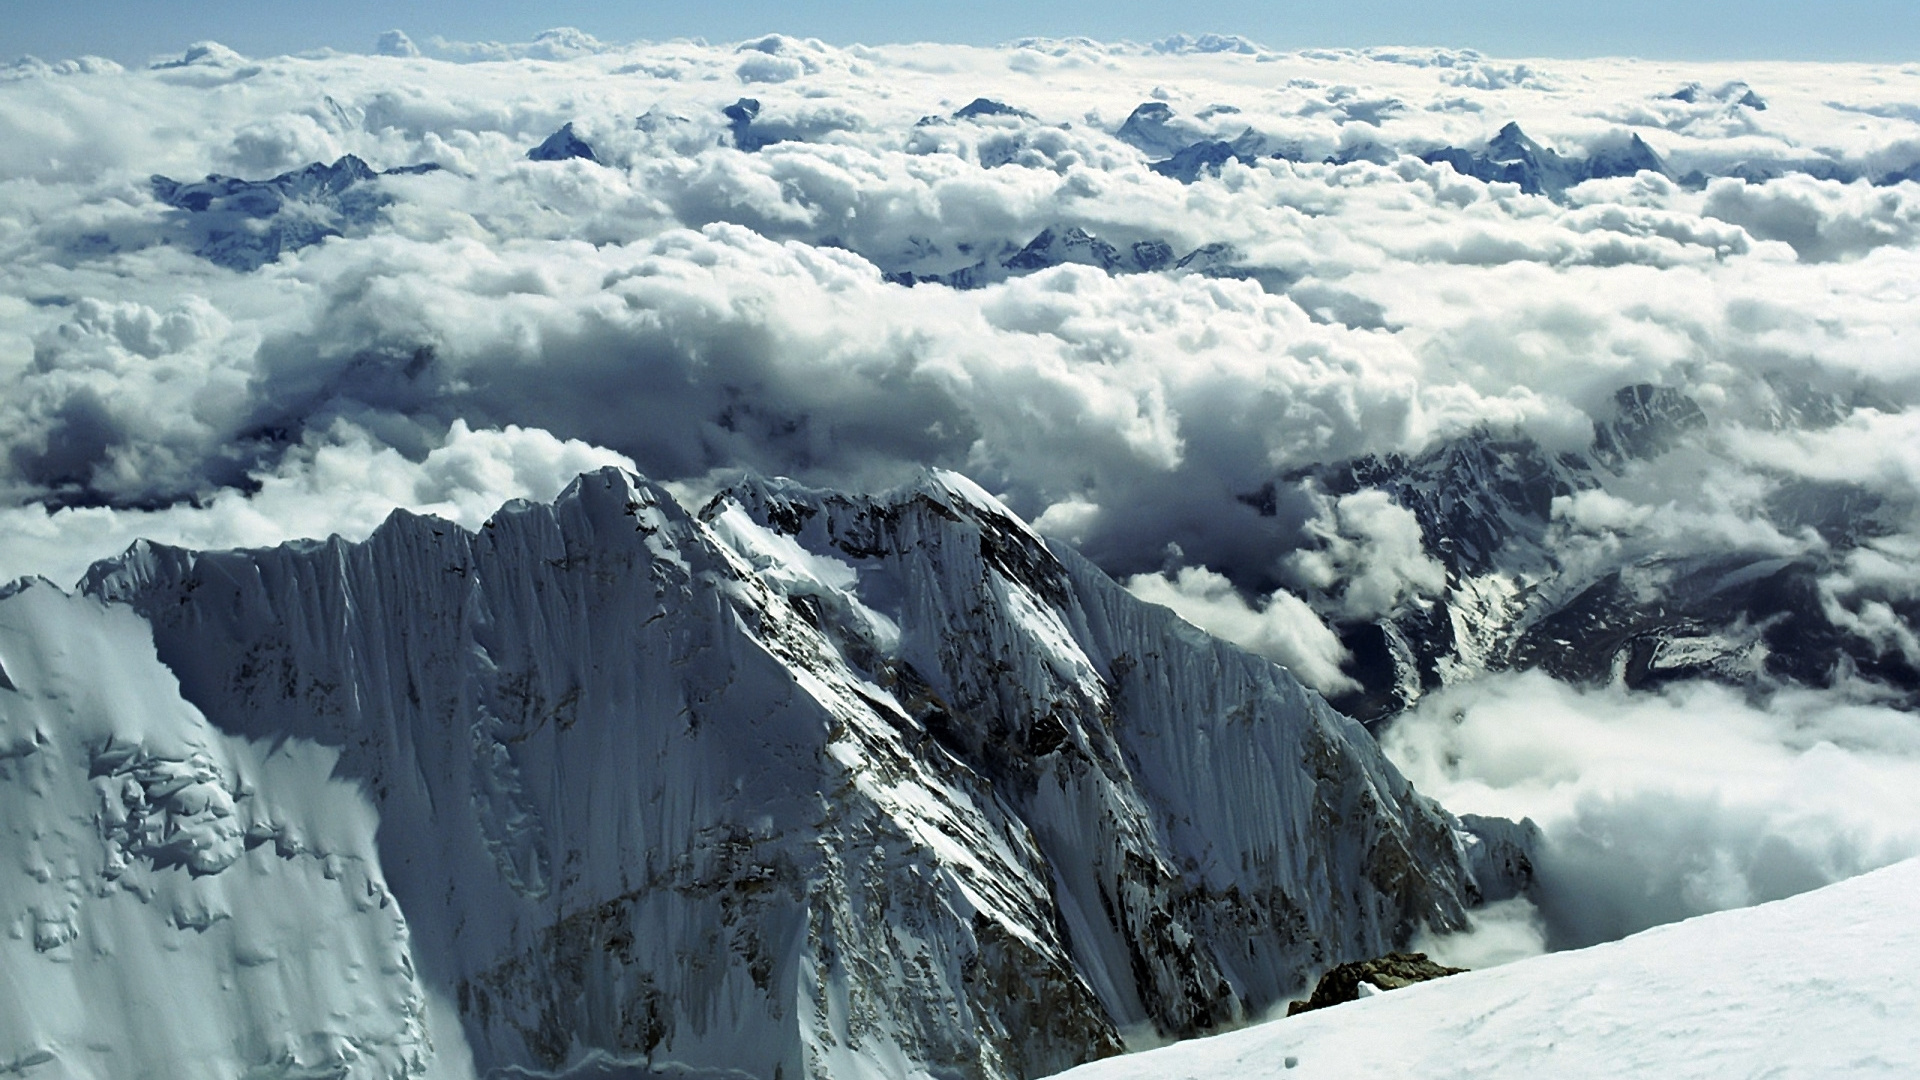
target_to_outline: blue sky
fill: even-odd
[[[1181,31],[1237,33],[1275,47],[1423,44],[1470,47],[1503,56],[1633,55],[1661,59],[1799,59],[1901,61],[1920,58],[1920,3],[1910,0],[1566,0],[1320,0],[1310,3],[1245,0],[1189,0],[1185,2],[980,0],[962,4],[923,5],[871,0],[848,2],[744,0],[698,3],[639,0],[565,0],[536,4],[488,0],[356,0],[295,4],[245,0],[211,0],[182,4],[137,0],[6,0],[0,27],[0,60],[30,53],[51,60],[90,52],[134,63],[209,37],[252,55],[322,47],[365,51],[379,32],[396,26],[422,42],[436,35],[463,40],[525,40],[540,29],[571,24],[609,41],[699,36],[720,42],[775,31],[842,43],[935,40],[988,44],[1026,35],[1070,35],[1151,40]]]

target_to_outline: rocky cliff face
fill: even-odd
[[[1920,701],[1920,672],[1907,653],[1858,630],[1860,620],[1821,585],[1876,540],[1895,534],[1910,511],[1854,484],[1776,477],[1751,520],[1784,536],[1818,538],[1788,555],[1762,541],[1733,538],[1687,551],[1683,545],[1618,543],[1602,557],[1584,556],[1570,540],[1569,498],[1643,483],[1647,470],[1698,467],[1667,455],[1707,436],[1707,418],[1697,403],[1674,389],[1641,384],[1622,387],[1584,452],[1550,452],[1526,436],[1480,429],[1436,444],[1417,455],[1371,456],[1291,474],[1241,498],[1258,512],[1271,516],[1293,487],[1331,497],[1381,493],[1417,521],[1422,553],[1444,570],[1445,587],[1400,604],[1382,617],[1345,618],[1323,602],[1355,660],[1348,670],[1363,688],[1334,700],[1340,710],[1370,723],[1388,719],[1433,689],[1490,671],[1540,669],[1568,683],[1652,688],[1683,679],[1704,679],[1757,688],[1863,680],[1890,700]],[[1856,406],[1784,382],[1774,388],[1777,429],[1829,427]],[[1920,617],[1920,605],[1899,591],[1852,600],[1857,605],[1878,605],[1905,625]]]
[[[143,545],[88,575],[85,591],[142,613],[182,691],[228,739],[319,744],[378,810],[378,872],[409,924],[409,972],[456,1007],[478,1065],[607,1075],[642,1066],[769,1077],[900,1075],[1027,1078],[1116,1051],[1132,1028],[1186,1036],[1269,1007],[1322,967],[1400,947],[1417,926],[1456,927],[1469,903],[1513,888],[1513,864],[1474,858],[1477,838],[1407,785],[1362,731],[1285,673],[1136,600],[1070,552],[1053,550],[992,498],[950,473],[880,497],[850,497],[755,480],[689,516],[661,489],[616,470],[582,476],[554,505],[510,504],[477,533],[399,513],[365,543],[303,543],[265,551],[202,553]],[[418,1061],[355,1064],[354,1075],[406,1075]]]

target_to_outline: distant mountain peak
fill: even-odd
[[[997,117],[1002,116],[1031,119],[1033,114],[996,100],[980,97],[961,107],[952,114],[955,119],[972,119],[982,117]]]
[[[526,158],[532,161],[551,162],[578,159],[599,163],[592,146],[577,135],[572,122],[568,122],[537,146],[527,151]]]

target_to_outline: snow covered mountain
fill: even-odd
[[[1441,1079],[1656,1076],[1706,1080],[1772,1075],[1906,1078],[1920,1073],[1920,1041],[1913,1036],[1920,997],[1910,973],[1920,957],[1913,898],[1920,885],[1920,861],[1909,861],[1786,900],[1663,926],[1616,942],[1424,983],[1221,1036],[1089,1066],[1065,1074],[1072,1080],[1130,1080],[1173,1076],[1259,1080],[1407,1075]]]
[[[1421,155],[1429,163],[1445,162],[1461,174],[1492,182],[1514,183],[1527,193],[1561,195],[1568,188],[1590,179],[1633,176],[1642,171],[1665,175],[1667,170],[1663,160],[1635,133],[1618,146],[1598,149],[1589,159],[1569,159],[1529,138],[1516,123],[1508,123],[1478,152],[1450,146]]]
[[[476,532],[400,512],[370,538],[207,554],[143,543],[88,573],[82,598],[36,584],[0,602],[7,764],[9,899],[39,905],[8,945],[16,1005],[0,1060],[40,1062],[55,1076],[127,1075],[162,1021],[141,1011],[188,971],[219,995],[274,993],[208,1021],[200,1054],[288,1075],[419,1076],[428,1055],[425,999],[449,1001],[479,1069],[616,1075],[645,1066],[697,1075],[1034,1077],[1119,1051],[1128,1035],[1187,1036],[1246,1019],[1297,993],[1320,967],[1401,947],[1419,928],[1459,928],[1469,905],[1513,894],[1528,877],[1524,835],[1502,821],[1465,826],[1413,791],[1365,733],[1276,666],[1213,639],[1132,596],[1069,551],[1053,549],[989,495],[951,472],[881,496],[857,497],[750,479],[690,516],[663,489],[613,468],[583,476],[552,505],[509,504]],[[96,1034],[92,1015],[41,994],[110,972],[128,987],[125,1022]],[[447,1023],[433,1035],[443,1055],[460,1041]],[[131,607],[149,621],[161,668]]]
[[[1793,684],[1826,688],[1841,680],[1865,680],[1897,700],[1920,695],[1920,674],[1905,654],[1861,633],[1820,582],[1900,520],[1902,510],[1850,483],[1782,479],[1751,511],[1776,531],[1714,541],[1703,551],[1667,539],[1648,549],[1614,537],[1596,559],[1581,544],[1581,497],[1605,504],[1611,487],[1633,489],[1650,470],[1702,467],[1685,455],[1709,423],[1697,402],[1672,389],[1640,384],[1620,388],[1586,452],[1551,452],[1524,435],[1482,429],[1437,444],[1416,456],[1374,456],[1299,472],[1242,497],[1261,514],[1274,515],[1288,490],[1305,490],[1336,500],[1373,492],[1413,515],[1424,555],[1444,571],[1444,586],[1411,598],[1383,617],[1351,618],[1338,622],[1360,689],[1335,698],[1336,707],[1369,721],[1391,715],[1434,688],[1488,671],[1541,669],[1566,682],[1648,688],[1677,680],[1704,679],[1749,686]],[[1829,424],[1854,408],[1787,385],[1776,387],[1779,426],[1791,429]],[[1803,551],[1782,553],[1773,536],[1813,536]],[[1883,600],[1904,619],[1920,616],[1911,601],[1896,595]]]
[[[0,575],[74,580],[142,535],[157,541],[99,570],[79,601],[35,585],[4,600],[21,641],[0,644],[10,801],[0,861],[11,978],[0,1070],[134,1075],[187,1039],[199,1072],[409,1072],[470,1056],[498,1075],[694,1071],[1020,1075],[1258,1014],[1323,960],[1376,953],[1535,872],[1535,947],[1584,945],[1692,914],[1787,895],[1919,852],[1920,575],[1920,120],[1897,65],[1504,60],[1454,48],[1274,51],[1237,39],[840,47],[802,38],[612,44],[560,30],[521,44],[379,41],[378,52],[249,58],[208,42],[146,69],[90,58],[0,65]],[[703,495],[738,469],[849,491],[928,466],[966,470],[1044,536],[946,478],[873,500],[752,482],[692,516],[625,478],[547,506],[577,474],[607,464]],[[1376,729],[1401,773],[1457,811],[1533,819],[1538,833],[1431,813],[1352,728],[1281,674],[1120,595],[1065,545],[1129,588],[1292,672]],[[210,1002],[204,1027],[161,1036],[106,954],[136,982]],[[89,1037],[77,1002],[113,997],[116,1033]],[[95,684],[124,671],[137,703]]]
[[[272,263],[284,253],[308,247],[349,230],[366,230],[393,198],[379,182],[382,177],[416,175],[439,170],[438,164],[424,163],[376,172],[357,156],[345,155],[329,165],[320,161],[266,180],[254,181],[212,174],[197,182],[181,182],[157,174],[150,179],[154,200],[172,209],[168,223],[178,239],[197,254],[221,266],[244,272]]]
[[[62,592],[42,581],[0,593],[0,900],[0,1071],[37,1078],[420,1075],[429,1060],[423,991],[412,964],[408,927],[382,873],[374,810],[357,786],[330,777],[340,751],[296,737],[252,741],[219,731],[181,697],[175,677],[155,658],[150,630],[129,609]]]

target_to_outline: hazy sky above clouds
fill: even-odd
[[[1048,4],[995,0],[959,5],[900,4],[889,0],[743,0],[722,4],[564,0],[532,5],[493,0],[346,0],[327,4],[271,5],[251,0],[209,0],[191,5],[156,4],[146,0],[13,0],[0,33],[0,59],[32,54],[48,60],[93,54],[133,63],[209,38],[251,55],[267,55],[321,47],[364,51],[381,31],[398,27],[423,43],[436,35],[457,41],[526,40],[541,29],[571,25],[610,42],[697,37],[726,42],[770,32],[816,37],[837,44],[919,41],[990,44],[1030,35],[1152,40],[1183,32],[1239,34],[1274,48],[1343,47],[1396,44],[1470,47],[1496,55],[1540,57],[1631,56],[1667,59],[1800,59],[1898,61],[1920,54],[1920,7],[1907,0],[1835,0],[1817,5],[1794,0],[1707,0],[1678,4],[1649,0],[1439,0],[1348,0],[1344,2],[1221,0],[1182,3],[1075,0]]]

